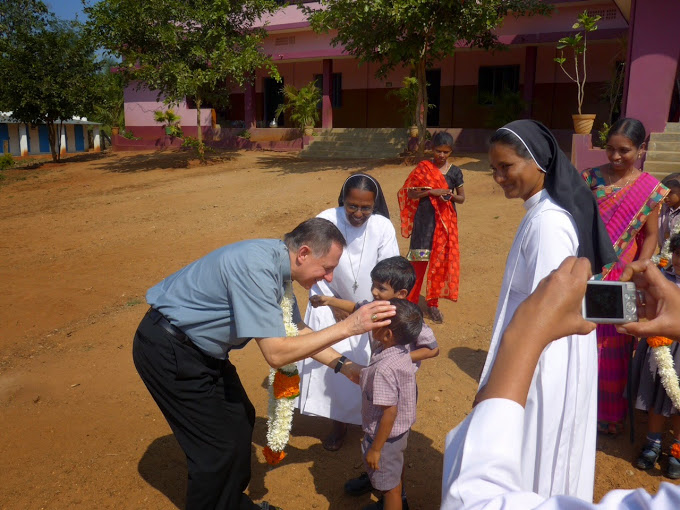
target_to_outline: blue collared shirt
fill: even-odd
[[[284,337],[285,333],[282,311],[279,304],[284,294],[286,282],[292,280],[288,247],[281,241],[272,239],[259,239],[239,242],[218,249],[169,276],[147,291],[146,301],[161,313],[174,325],[179,328],[206,354],[219,359],[225,359],[230,349],[243,347],[251,338]],[[295,301],[293,312],[293,320],[296,324],[301,322],[300,312]]]

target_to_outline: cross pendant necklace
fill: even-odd
[[[352,275],[354,281],[352,286],[353,292],[355,295],[358,288],[358,278],[364,250],[366,237],[366,231],[365,229],[363,236],[362,246],[359,263],[356,274],[355,274],[352,261],[351,254],[347,250],[347,255],[350,263],[350,267]],[[345,227],[345,239],[348,239],[347,232]]]

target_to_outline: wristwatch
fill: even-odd
[[[344,356],[341,356],[336,365],[334,368],[334,371],[336,374],[340,372],[343,366],[347,359],[347,357],[343,355]]]

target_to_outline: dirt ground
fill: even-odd
[[[389,200],[393,223],[398,227],[396,192],[412,167],[393,161],[334,162],[302,160],[293,155],[262,152],[222,153],[221,161],[202,167],[190,162],[184,152],[78,155],[59,165],[47,164],[37,169],[6,171],[0,186],[0,456],[4,468],[0,488],[0,509],[183,509],[186,481],[185,460],[164,419],[136,373],[130,356],[133,333],[147,308],[144,298],[147,287],[217,247],[243,239],[280,236],[301,221],[335,205],[341,184],[352,171],[367,171],[380,181]],[[459,209],[461,257],[461,286],[459,303],[442,302],[445,324],[432,325],[442,350],[438,358],[424,363],[418,375],[419,393],[418,419],[408,443],[406,480],[411,509],[438,509],[445,434],[469,413],[488,343],[506,255],[523,211],[520,201],[508,201],[491,180],[484,154],[458,159],[464,170],[467,201]],[[360,474],[359,428],[352,429],[342,450],[328,454],[319,443],[328,430],[325,420],[296,415],[288,456],[279,467],[269,470],[260,451],[265,440],[267,391],[263,388],[268,369],[254,342],[231,357],[258,412],[253,447],[253,474],[249,492],[254,501],[267,500],[286,509],[355,509],[369,503],[369,495],[356,499],[343,495],[344,480]],[[611,489],[643,486],[654,493],[663,479],[660,472],[641,473],[630,465],[639,446],[630,444],[626,436],[598,439],[596,501]],[[638,445],[644,428],[643,417],[637,417]],[[306,304],[305,292],[295,289],[302,309]],[[400,238],[402,253],[408,245]]]

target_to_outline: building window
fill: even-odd
[[[493,105],[496,99],[507,93],[517,93],[519,90],[519,77],[520,65],[511,65],[509,66],[496,66],[480,67],[478,77],[478,103],[482,105]]]
[[[342,107],[342,73],[332,73],[331,101],[332,108],[338,108]],[[324,75],[320,74],[315,75],[315,80],[317,87],[321,90],[323,90],[323,76]]]

